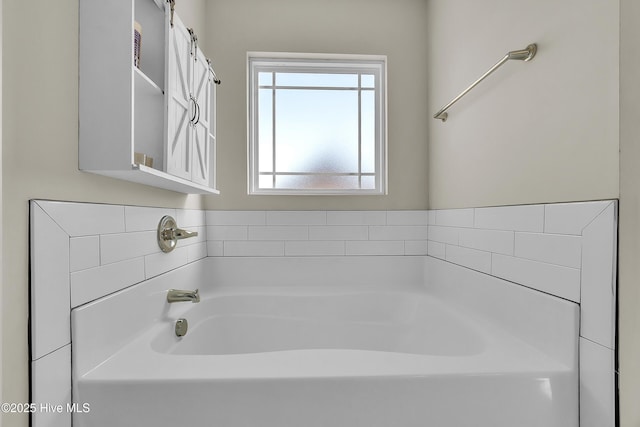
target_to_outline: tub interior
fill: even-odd
[[[480,353],[484,347],[482,336],[472,324],[464,321],[462,315],[438,300],[421,293],[358,293],[327,295],[245,295],[210,297],[183,314],[190,324],[188,333],[183,337],[177,338],[170,327],[162,330],[150,343],[155,352],[178,355],[223,355],[318,349],[364,350],[425,355],[454,356],[467,356]]]

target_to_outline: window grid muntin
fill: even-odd
[[[362,175],[361,177],[362,169],[362,95],[362,74],[358,73],[358,129],[358,188],[362,190]]]
[[[376,74],[368,70],[364,71],[360,70],[353,72],[346,73],[339,70],[332,72],[326,71],[319,73],[315,70],[305,70],[304,73],[313,74],[352,74],[357,76],[358,80],[358,86],[305,86],[277,85],[277,74],[284,74],[288,73],[303,74],[299,71],[292,71],[288,69],[286,71],[272,70],[257,70],[258,77],[261,73],[270,75],[271,85],[258,85],[258,96],[260,96],[260,89],[272,89],[272,108],[271,112],[272,128],[272,172],[266,172],[258,171],[259,175],[272,175],[272,189],[286,189],[276,187],[276,179],[277,175],[284,176],[358,176],[358,188],[353,190],[362,189],[362,103],[361,91],[370,91],[375,93],[376,87],[362,87],[362,74],[373,75],[375,80]],[[332,91],[357,91],[358,103],[357,162],[357,172],[346,173],[330,172],[323,173],[301,172],[278,172],[277,163],[277,140],[276,136],[277,118],[276,107],[278,90],[309,90]],[[258,159],[260,155],[258,139]],[[375,176],[375,173],[368,174],[368,176]],[[265,188],[258,185],[258,189]],[[259,122],[260,118],[258,115],[257,119]]]
[[[276,97],[275,72],[271,72],[272,76],[271,78],[273,87],[272,90],[272,108],[271,112],[272,124],[272,150],[271,154],[272,158],[272,188],[275,189],[277,184],[275,172],[277,172],[277,164],[276,147],[277,143],[276,138],[276,129],[277,125],[276,120]],[[260,155],[259,146],[259,139],[258,142],[258,160]],[[259,183],[258,184],[258,188],[260,188]],[[259,168],[257,172],[260,172]],[[259,120],[259,117],[256,119]]]
[[[249,58],[249,66],[251,95],[254,106],[251,119],[250,164],[249,175],[250,179],[249,194],[386,194],[386,90],[385,63],[384,59],[350,61],[332,61],[293,59],[270,59],[259,57]],[[278,172],[276,165],[277,154],[276,145],[276,93],[278,89],[297,90],[343,90],[358,91],[358,122],[357,126],[358,142],[358,171],[350,173],[329,172],[325,173],[309,172]],[[272,172],[261,172],[259,166],[259,142],[257,132],[259,128],[258,99],[260,89],[272,89]],[[358,188],[342,189],[338,188],[330,189],[276,188],[276,176],[297,176],[295,175],[318,176],[358,176]],[[347,87],[327,86],[296,86],[276,84],[276,73],[346,74],[358,75],[358,86]],[[373,126],[374,172],[362,173],[362,91],[373,92],[374,110]],[[272,175],[272,188],[260,187],[260,176]],[[362,177],[373,177],[375,182],[373,189],[362,189]],[[271,85],[259,84],[259,72],[271,74]],[[374,87],[363,87],[362,75],[373,76]]]

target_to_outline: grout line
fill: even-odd
[[[601,347],[604,349],[611,350],[609,351],[614,351],[616,350],[606,345],[604,345],[589,338],[585,337],[584,336],[580,334],[578,338],[583,339]]]
[[[499,276],[489,273],[484,272],[480,270],[476,270],[472,268],[451,261],[446,259],[435,257],[436,256],[426,255],[437,260],[440,260],[460,267],[469,269],[493,278],[511,283],[515,285],[524,287],[532,291],[539,292],[575,304],[579,306],[580,303],[570,299],[552,293],[547,291],[541,290],[537,288],[522,283],[516,282],[510,279]]]
[[[35,359],[30,359],[30,362],[36,362],[66,347],[67,346],[71,346],[72,342],[70,340],[69,342],[64,344],[59,347],[54,349],[43,355]]]
[[[591,219],[581,230],[581,232],[580,236],[583,236],[585,230],[599,217],[613,204],[614,204],[614,201],[612,201],[608,204]],[[617,215],[613,217],[616,218],[616,222],[617,220]],[[616,213],[614,209],[614,216],[615,214]]]
[[[494,277],[496,277],[493,270],[493,265],[494,253],[491,253],[490,260],[490,272],[489,274]]]

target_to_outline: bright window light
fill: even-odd
[[[378,56],[370,56],[249,53],[248,57],[249,149],[249,194],[386,194],[386,189],[386,58]]]

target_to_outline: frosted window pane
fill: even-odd
[[[266,189],[272,189],[273,187],[273,176],[269,175],[260,175],[259,178],[259,188]]]
[[[353,173],[358,171],[358,97],[356,91],[302,90],[283,90],[277,90],[276,99],[276,168],[277,172]]]
[[[258,150],[259,172],[273,172],[273,133],[272,108],[273,91],[270,89],[259,89],[259,101],[258,106],[259,110],[258,119],[258,126],[259,130],[258,139]]]
[[[332,74],[310,73],[276,73],[276,86],[290,86],[313,87],[358,87],[358,78],[356,74]]]
[[[363,74],[361,77],[361,86],[364,88],[374,88],[375,86],[375,75]]]
[[[258,75],[258,82],[260,86],[272,86],[273,84],[273,73],[271,72],[259,72]]]
[[[352,176],[302,175],[286,176],[276,176],[276,189],[297,189],[316,190],[329,189],[346,190],[359,189],[357,177]]]
[[[367,190],[374,190],[375,188],[375,177],[373,176],[363,176],[361,179],[362,187],[360,188]]]
[[[361,96],[361,137],[362,159],[362,173],[375,173],[375,157],[376,153],[375,140],[376,121],[375,120],[375,93],[372,91],[362,91]]]
[[[313,58],[308,55],[287,54],[270,57],[262,55],[249,55],[250,76],[249,99],[249,194],[296,194],[297,189],[302,194],[359,194],[383,194],[386,183],[386,145],[381,118],[385,118],[385,61],[379,58],[351,57],[342,60],[342,56]]]

